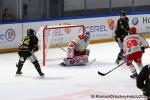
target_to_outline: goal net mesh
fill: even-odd
[[[65,48],[71,40],[74,40],[79,34],[83,34],[84,30],[84,26],[82,25],[61,25],[57,26],[45,26],[40,28],[37,34],[39,41],[40,50],[37,53],[37,54],[40,59],[39,58],[40,62],[44,65],[48,65],[47,64],[53,61],[57,61],[57,63],[60,59],[61,60],[66,56],[66,52],[63,50],[67,49]]]

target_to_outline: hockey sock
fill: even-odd
[[[135,65],[130,65],[129,67],[130,71],[134,74],[138,73],[137,72],[134,66]]]
[[[16,73],[20,73],[23,66],[23,65],[24,64],[19,61],[17,65],[16,64],[17,68],[18,68]]]
[[[119,61],[123,59],[123,53],[122,49],[119,53],[116,61]]]
[[[142,70],[143,66],[143,64],[141,63],[137,63],[139,70],[140,72]]]
[[[34,65],[40,76],[44,75],[41,70],[40,66],[37,60],[33,62]]]

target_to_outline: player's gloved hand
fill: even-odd
[[[33,51],[34,52],[38,51],[39,50],[39,46],[35,45],[37,46],[34,46]]]
[[[145,50],[144,46],[141,46],[141,49],[144,54]]]

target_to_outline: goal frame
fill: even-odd
[[[77,27],[82,27],[83,30],[82,30],[84,34],[85,30],[85,26],[83,25],[64,25],[60,26],[62,25],[58,26],[53,26],[49,27],[46,25],[43,30],[42,33],[42,48],[41,46],[42,52],[42,65],[45,66],[46,62],[46,58],[45,45],[45,34],[46,32],[44,31],[54,29],[64,28]]]

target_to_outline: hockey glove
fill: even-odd
[[[33,51],[33,52],[37,52],[39,50],[39,46],[38,45],[34,46]]]
[[[145,50],[144,46],[141,46],[141,49],[144,54]]]

